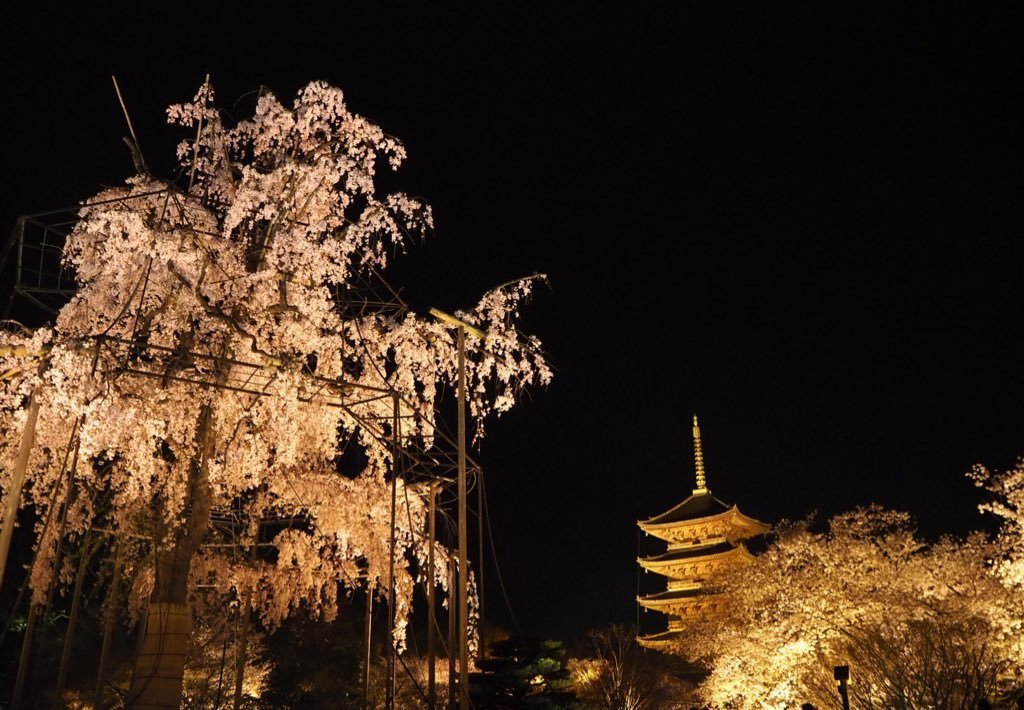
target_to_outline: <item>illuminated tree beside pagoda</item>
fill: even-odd
[[[992,494],[994,499],[980,506],[981,510],[995,515],[1003,521],[997,541],[1000,554],[995,569],[998,576],[1009,589],[1024,597],[1024,459],[1020,459],[1012,469],[999,473],[992,472],[982,466],[976,466],[970,475],[977,485],[984,487]],[[1024,655],[1024,628],[1019,638]]]
[[[833,678],[834,665],[851,666],[850,700],[855,708],[976,708],[980,701],[1022,688],[1018,670],[1023,662],[1024,597],[1000,582],[993,561],[1000,559],[1000,547],[979,533],[962,540],[944,539],[930,545],[916,537],[908,515],[871,507],[832,518],[827,533],[815,532],[807,521],[779,527],[776,543],[741,571],[723,580],[731,596],[730,613],[693,629],[693,647],[712,669],[701,690],[712,705],[740,708],[789,708],[809,701],[817,707],[841,707]]]
[[[450,327],[400,308],[379,308],[365,295],[406,240],[432,226],[429,207],[401,193],[377,196],[374,177],[381,160],[396,169],[406,155],[401,144],[347,108],[340,90],[315,81],[300,91],[291,109],[264,92],[251,119],[227,126],[206,83],[191,103],[170,107],[168,116],[196,136],[178,146],[183,173],[176,184],[141,174],[85,202],[63,254],[80,287],[51,327],[3,334],[0,400],[0,482],[8,506],[18,503],[18,476],[26,475],[19,504],[34,506],[38,522],[30,588],[37,603],[53,581],[56,551],[62,538],[82,539],[90,529],[107,531],[118,541],[133,612],[149,607],[145,652],[136,663],[132,703],[177,707],[186,642],[174,627],[200,584],[246,602],[271,627],[301,606],[328,618],[337,613],[337,585],[394,588],[399,638],[407,622],[416,572],[429,551],[421,535],[426,506],[418,487],[397,480],[397,567],[392,581],[389,564],[391,477],[402,472],[394,453],[414,444],[429,451],[435,440],[435,404],[441,390],[457,380],[456,338]],[[536,338],[519,336],[514,323],[534,281],[528,278],[496,289],[459,317],[486,335],[466,338],[469,409],[477,421],[512,407],[522,386],[547,383],[551,375]],[[437,546],[437,570],[446,570],[447,550]]]

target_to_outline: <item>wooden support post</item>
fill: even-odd
[[[246,589],[239,609],[240,637],[236,642],[235,679],[232,710],[239,710],[242,697],[243,684],[247,659],[247,646],[250,621],[250,610],[252,595],[251,587]],[[254,540],[250,553],[250,563],[254,565],[258,540]]]
[[[95,695],[93,705],[95,710],[104,710],[104,699],[103,695],[106,682],[106,671],[109,658],[114,626],[118,615],[118,610],[120,591],[123,544],[119,542],[116,546],[111,586],[107,596],[104,620],[104,628]]]
[[[70,614],[65,635],[55,692],[54,705],[55,710],[62,706],[61,697],[67,678],[68,669],[70,662],[72,646],[80,608],[82,587],[87,568],[93,553],[89,532],[87,532],[83,541],[73,592]]]
[[[18,710],[21,706],[21,702],[28,670],[32,643],[39,614],[39,608],[30,602],[30,609],[20,654],[19,663],[11,704],[11,710]]]
[[[58,573],[62,566],[64,557],[64,548],[62,544],[66,530],[67,518],[72,501],[78,457],[78,447],[76,443],[71,466],[68,477],[68,490],[61,509],[59,529],[56,537],[53,567],[54,572],[51,576],[45,604],[41,615],[44,620],[49,619],[57,586]],[[40,666],[36,665],[32,671],[34,677]],[[72,432],[72,441],[74,441],[78,426]]]
[[[373,591],[372,582],[367,576],[366,605],[366,610],[364,642],[364,672],[363,695],[363,706],[365,710],[370,710],[371,706],[370,691],[372,648],[372,624],[373,602]]]
[[[239,622],[240,626],[239,637],[236,641],[236,648],[234,689],[232,706],[233,710],[239,710],[241,703],[244,677],[247,659],[247,647],[249,623],[249,593],[247,592],[245,601],[239,609]]]
[[[34,392],[30,397],[27,415],[11,480],[6,492],[2,523],[0,530],[0,589],[2,589],[4,575],[17,516],[29,458],[34,441],[39,409],[39,400]]]

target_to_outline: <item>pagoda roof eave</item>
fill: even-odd
[[[681,502],[664,512],[646,519],[637,521],[639,526],[685,522],[689,520],[703,519],[728,511],[730,506],[713,495],[705,489],[695,491]]]
[[[672,613],[672,610],[679,610],[696,607],[704,607],[722,601],[727,595],[720,593],[709,593],[699,589],[691,590],[662,592],[662,593],[637,597],[637,602],[645,608],[662,613]]]
[[[771,526],[761,521],[746,515],[740,511],[736,505],[732,505],[722,512],[712,515],[682,520],[666,522],[651,522],[663,516],[656,516],[647,520],[637,521],[638,526],[645,532],[656,535],[658,531],[689,527],[717,521],[724,521],[734,516],[751,528],[760,529],[762,533],[770,531]]]
[[[645,558],[637,557],[637,563],[646,569],[651,570],[658,568],[677,566],[689,563],[698,563],[715,562],[738,556],[748,559],[754,558],[742,544],[733,545],[729,544],[729,549],[723,549],[708,555],[692,554],[681,554],[673,557],[671,552]]]
[[[637,637],[637,642],[642,646],[646,648],[659,649],[673,646],[681,642],[683,633],[674,629],[661,632]]]
[[[651,594],[637,596],[637,600],[642,603],[674,602],[678,601],[694,599],[711,599],[725,595],[721,592],[711,592],[699,587],[684,589],[668,590]]]

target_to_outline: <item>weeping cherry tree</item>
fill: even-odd
[[[394,591],[398,645],[406,626],[416,581],[446,586],[447,549],[435,546],[437,578],[423,581],[425,492],[403,478],[395,456],[407,447],[435,448],[437,398],[457,380],[456,336],[449,325],[415,314],[395,300],[392,308],[375,307],[365,295],[407,241],[433,226],[429,206],[402,193],[379,195],[374,183],[380,166],[398,167],[406,155],[402,144],[349,110],[340,90],[316,81],[300,91],[291,107],[263,92],[250,119],[230,125],[215,106],[212,87],[204,83],[192,102],[169,108],[170,121],[190,131],[177,150],[183,171],[175,183],[140,174],[85,201],[62,256],[79,288],[50,327],[6,330],[0,344],[0,483],[9,522],[19,506],[34,508],[36,554],[29,574],[33,601],[40,604],[51,584],[68,583],[70,565],[55,569],[58,546],[100,532],[117,542],[132,615],[146,625],[128,702],[134,707],[178,707],[189,624],[201,588],[242,602],[270,628],[301,607],[329,619],[338,613],[338,586]],[[517,314],[538,276],[501,286],[458,317],[485,335],[466,338],[469,412],[478,421],[512,407],[523,386],[546,384],[552,376],[537,340],[516,331]],[[392,478],[403,513],[397,517],[394,565],[390,553]]]

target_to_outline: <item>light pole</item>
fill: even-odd
[[[427,697],[429,710],[433,710],[436,706],[436,631],[435,570],[436,512],[436,504],[437,486],[436,482],[431,482],[429,486],[428,550],[427,601],[429,613],[428,624],[428,692]]]
[[[430,314],[442,321],[457,328],[458,365],[458,565],[459,679],[459,710],[469,710],[468,670],[468,560],[467,527],[466,436],[465,408],[466,404],[465,335],[468,330],[482,340],[486,335],[479,329],[435,308],[430,308]]]
[[[841,697],[844,710],[850,710],[848,691],[848,685],[850,670],[848,665],[834,666],[834,677],[838,684],[838,691]]]

